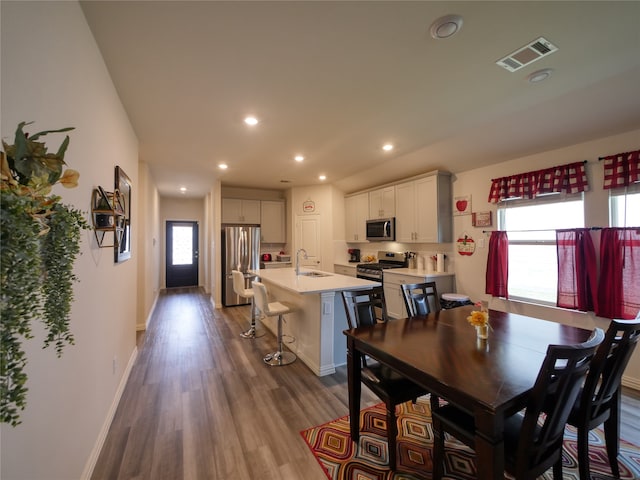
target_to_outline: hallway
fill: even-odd
[[[215,310],[202,289],[172,289],[160,295],[148,330],[141,338],[138,345],[139,353],[93,474],[93,479],[232,479],[243,480],[268,478],[285,479],[325,480],[324,474],[299,434],[301,430],[347,414],[346,367],[341,367],[335,375],[318,378],[300,361],[282,368],[267,367],[262,361],[262,355],[275,347],[275,338],[269,333],[255,340],[242,339],[239,334],[247,325],[248,307],[237,307]],[[363,405],[376,404],[376,398],[363,389]]]

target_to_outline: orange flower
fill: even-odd
[[[488,324],[488,311],[472,311],[470,316],[467,317],[467,321],[474,326],[480,326]]]
[[[62,176],[59,181],[65,188],[73,188],[78,186],[78,182],[79,174],[76,170],[71,169],[67,169]]]

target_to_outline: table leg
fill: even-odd
[[[347,337],[347,365],[348,381],[349,403],[350,427],[351,440],[357,443],[359,440],[359,418],[361,391],[361,354],[356,348],[352,338]]]
[[[477,467],[477,478],[484,480],[504,480],[504,441],[503,437],[504,423],[502,416],[496,416],[492,415],[487,412],[481,412],[475,414],[476,424],[475,447]]]

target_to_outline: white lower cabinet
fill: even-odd
[[[455,292],[454,278],[454,274],[450,273],[429,275],[415,274],[417,275],[403,273],[402,274],[385,271],[383,284],[388,316],[392,318],[406,318],[407,314],[401,289],[402,284],[429,282],[435,281],[439,297],[444,293],[450,293]]]

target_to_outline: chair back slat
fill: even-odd
[[[409,317],[420,315],[425,315],[431,312],[435,312],[440,310],[441,306],[435,282],[422,282],[424,283],[402,284],[401,286],[404,303]]]
[[[341,292],[347,318],[349,328],[354,328],[386,322],[388,319],[383,287],[377,286],[366,290],[346,291]]]
[[[549,345],[546,356],[528,400],[517,452],[516,469],[522,472],[527,471],[544,462],[551,452],[557,451],[562,445],[565,426],[573,405],[577,398],[597,347],[604,340],[604,332],[597,327],[588,341],[578,345]],[[515,477],[520,478],[517,471]],[[541,416],[542,411],[546,414]]]

